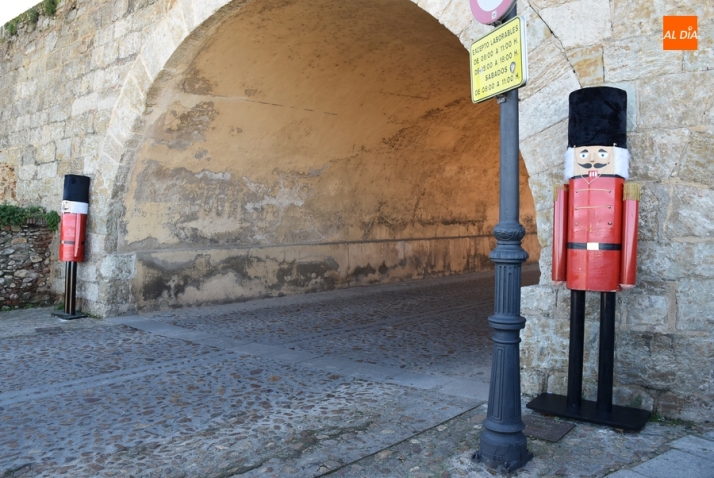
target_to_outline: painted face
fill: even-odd
[[[615,175],[613,147],[599,146],[586,146],[584,147],[578,147],[574,149],[574,169],[573,167],[574,176],[586,176],[595,177],[601,175]]]

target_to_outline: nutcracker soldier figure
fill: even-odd
[[[615,331],[616,292],[635,286],[638,208],[640,189],[638,184],[628,182],[629,156],[626,140],[627,95],[625,91],[610,87],[594,87],[574,91],[569,97],[568,148],[565,157],[565,179],[569,182],[554,189],[552,280],[557,284],[564,284],[571,290],[570,335],[567,396],[544,393],[530,402],[527,407],[544,413],[562,416],[628,429],[639,430],[649,418],[649,411],[612,405]],[[600,322],[597,402],[583,400],[582,392],[585,298],[586,291],[600,292]]]

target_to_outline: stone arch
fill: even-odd
[[[147,107],[165,82],[169,80],[186,55],[195,49],[226,18],[250,3],[225,1],[205,2],[175,2],[157,27],[136,60],[124,83],[109,124],[102,149],[94,165],[85,169],[94,175],[93,191],[96,202],[94,209],[93,240],[104,245],[97,248],[107,255],[99,259],[99,299],[96,304],[98,314],[117,313],[132,310],[131,291],[127,284],[134,273],[134,262],[131,256],[117,254],[118,224],[122,212],[120,200],[125,191],[131,166],[129,159],[144,126],[143,117]],[[455,1],[441,4],[426,2],[418,6],[440,21],[466,45],[490,28],[475,23],[471,18],[467,3]],[[526,138],[551,126],[543,123],[551,116],[540,113],[522,122],[521,132]],[[557,83],[560,88],[572,86],[573,72],[560,51],[560,63],[548,63],[547,67],[552,75],[555,67],[564,71]],[[547,97],[553,92],[544,85],[535,84],[530,95],[525,89],[524,106],[536,95]],[[537,44],[551,40],[544,23],[539,20],[541,28],[530,35],[539,41],[530,41]],[[537,143],[529,147],[534,157],[543,157]],[[540,17],[529,7],[525,12],[533,22]],[[538,164],[530,165],[529,154],[525,154],[527,168],[539,172]],[[560,130],[556,121],[554,130]],[[556,108],[563,109],[560,103]]]

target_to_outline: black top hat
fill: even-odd
[[[611,87],[592,87],[573,91],[569,96],[568,147],[575,147],[599,145],[604,146],[611,146],[615,145],[620,148],[627,148],[626,140],[627,124],[627,93],[623,90]]]
[[[89,204],[89,199],[90,177],[79,175],[65,175],[64,181],[63,200],[85,203]]]

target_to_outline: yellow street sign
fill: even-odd
[[[527,81],[527,59],[526,28],[525,19],[519,15],[473,43],[470,48],[471,87],[472,101],[477,103],[525,85]]]

